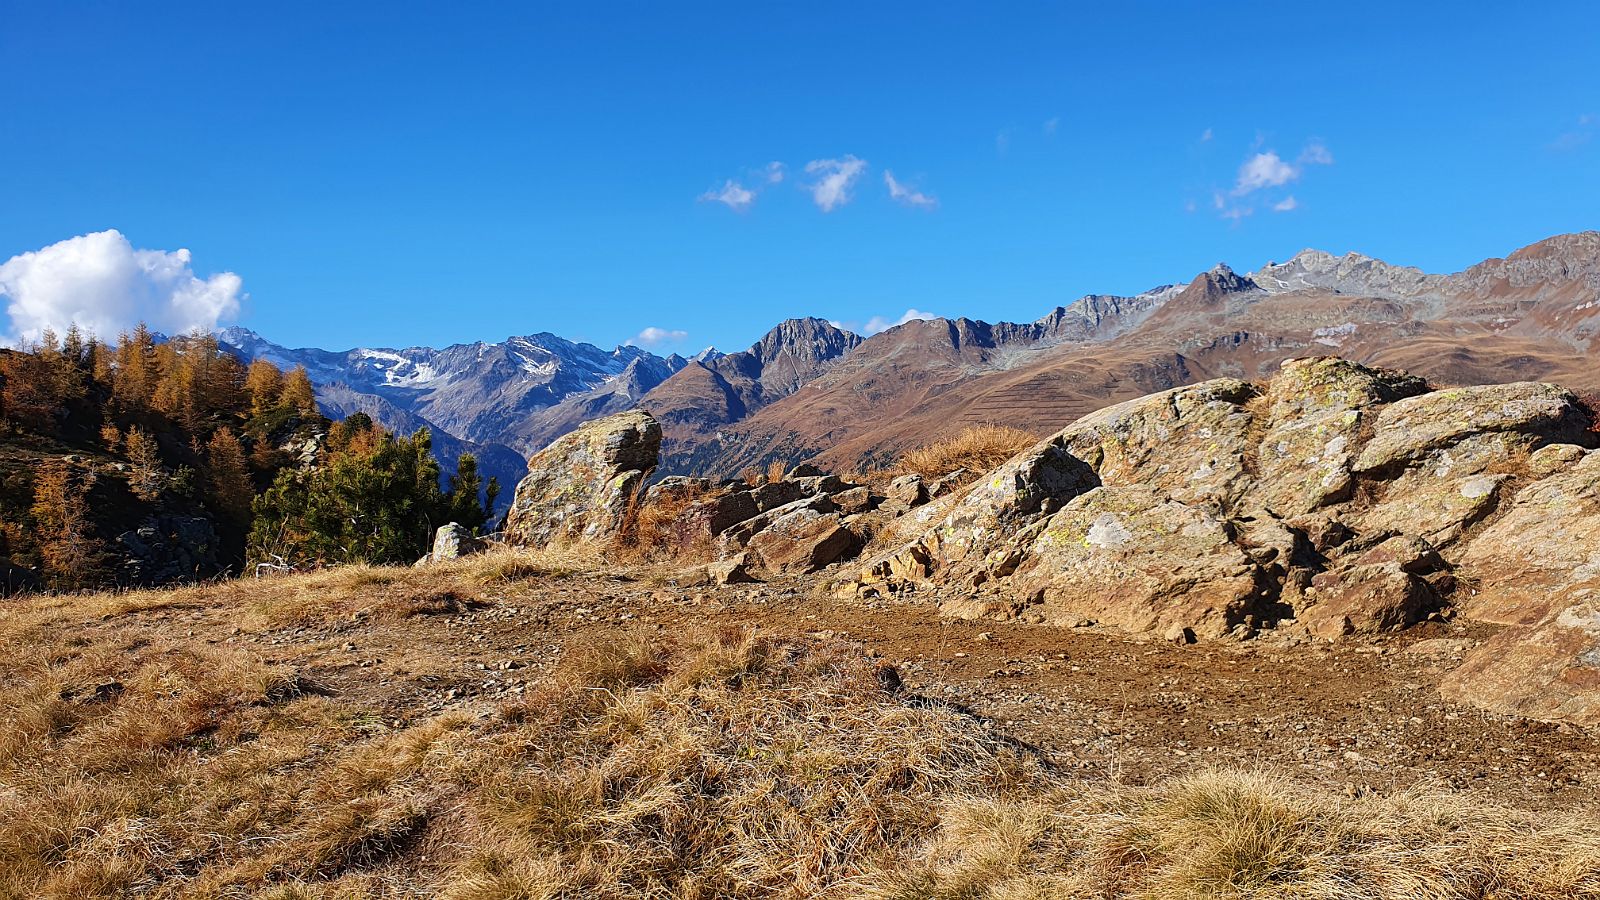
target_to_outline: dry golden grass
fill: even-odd
[[[1590,392],[1579,392],[1578,396],[1580,403],[1588,414],[1590,421],[1589,431],[1594,434],[1600,435],[1600,393]]]
[[[953,437],[906,452],[899,459],[893,470],[897,474],[916,473],[931,481],[964,470],[968,474],[963,483],[972,481],[1039,442],[1039,437],[1020,429],[992,424],[984,424],[966,428]]]
[[[609,549],[611,559],[635,564],[672,563],[679,567],[693,561],[706,561],[715,558],[715,546],[705,528],[696,528],[686,521],[685,514],[696,503],[711,496],[712,492],[693,486],[686,486],[670,491],[657,491],[647,504],[640,496],[631,504],[618,534]]]
[[[172,592],[164,605],[153,594],[14,601],[0,611],[0,897],[448,897],[466,900],[525,898],[870,898],[904,900],[1232,898],[1239,900],[1546,900],[1600,897],[1600,819],[1590,814],[1526,814],[1429,793],[1346,799],[1266,773],[1209,772],[1142,789],[1071,779],[993,727],[956,709],[899,693],[890,671],[845,643],[725,630],[667,636],[655,630],[576,650],[515,703],[469,703],[402,722],[377,719],[374,710],[241,646],[186,637],[183,624],[193,612],[250,611],[270,591],[302,622],[300,591],[330,597],[342,615],[448,615],[415,599],[540,570],[531,558],[492,557],[419,572],[358,569]]]

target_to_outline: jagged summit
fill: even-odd
[[[1353,252],[1338,257],[1322,250],[1305,249],[1283,264],[1269,263],[1249,277],[1266,291],[1277,293],[1307,289],[1330,289],[1342,293],[1386,297],[1413,297],[1426,292],[1438,290],[1448,276],[1426,274],[1417,268],[1392,265],[1381,260]]]

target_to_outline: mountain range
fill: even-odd
[[[1600,387],[1600,370],[1588,354],[1600,324],[1600,231],[1555,236],[1452,275],[1432,274],[1354,253],[1338,256],[1312,249],[1241,275],[1225,265],[1133,296],[1088,295],[1028,323],[991,323],[965,318],[916,320],[865,338],[816,317],[784,320],[746,351],[663,357],[630,345],[607,350],[544,333],[440,348],[287,349],[237,326],[219,335],[242,356],[306,367],[330,417],[361,411],[398,432],[431,427],[442,456],[470,450],[508,489],[521,475],[522,459],[585,420],[635,407],[651,411],[664,425],[662,472],[731,475],[749,466],[813,459],[840,470],[882,465],[901,451],[977,423],[998,422],[1044,434],[1109,403],[1212,377],[1261,378],[1285,359],[1326,353],[1414,371],[1445,385],[1547,379],[1589,389]]]

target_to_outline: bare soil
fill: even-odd
[[[918,598],[848,601],[818,597],[809,581],[703,588],[660,587],[623,576],[564,575],[496,583],[471,592],[458,609],[394,620],[359,614],[329,622],[257,630],[200,591],[193,601],[58,624],[85,632],[82,636],[137,641],[140,633],[177,634],[256,653],[268,664],[287,665],[361,711],[375,728],[402,727],[452,708],[485,710],[524,691],[570,650],[642,630],[672,634],[692,625],[747,627],[847,639],[894,666],[907,690],[967,707],[1003,731],[1043,749],[1056,764],[1091,778],[1138,784],[1209,768],[1263,767],[1352,795],[1426,787],[1525,808],[1589,807],[1600,800],[1600,735],[1576,728],[1494,715],[1440,700],[1437,684],[1465,652],[1492,632],[1480,626],[1430,624],[1387,639],[1336,644],[1289,644],[1270,635],[1253,641],[1182,645],[1139,639],[1098,627],[1075,629],[943,618]]]

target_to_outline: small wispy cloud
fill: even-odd
[[[1233,193],[1237,198],[1265,188],[1277,187],[1299,179],[1309,165],[1332,165],[1335,159],[1325,145],[1317,140],[1307,144],[1293,163],[1282,159],[1275,151],[1269,150],[1257,153],[1247,159],[1240,167]]]
[[[1042,128],[1044,135],[1051,136],[1057,133],[1060,123],[1060,116],[1048,118],[1043,124]]]
[[[779,161],[773,161],[766,166],[765,171],[767,183],[772,184],[780,183],[785,179],[787,171],[785,164]]]
[[[1212,128],[1208,127],[1202,133],[1199,138],[1199,143],[1205,143],[1209,142],[1213,139],[1214,133]]]
[[[809,187],[814,203],[824,212],[829,212],[850,202],[852,185],[867,168],[867,162],[852,155],[846,155],[842,158],[813,160],[805,165],[805,172],[817,179]]]
[[[1594,136],[1597,126],[1600,126],[1600,116],[1593,114],[1584,114],[1577,117],[1575,127],[1561,134],[1549,145],[1549,149],[1558,152],[1567,152],[1575,150],[1590,142]]]
[[[1009,151],[1011,140],[1011,133],[1010,129],[1003,129],[996,134],[995,141],[995,146],[997,154],[1004,155]]]
[[[934,313],[923,311],[913,308],[909,308],[899,317],[893,320],[889,320],[881,316],[875,316],[869,319],[862,327],[861,333],[867,336],[871,336],[912,321],[938,319],[938,315]]]
[[[1298,163],[1302,167],[1309,165],[1331,165],[1335,162],[1331,153],[1321,141],[1313,141],[1303,149],[1298,159]]]
[[[666,329],[654,326],[650,326],[643,329],[636,335],[625,342],[626,346],[652,348],[667,344],[679,343],[688,337],[688,331],[676,329]]]
[[[1293,196],[1277,190],[1299,181],[1310,167],[1334,165],[1334,156],[1321,140],[1312,140],[1291,160],[1282,157],[1273,149],[1259,149],[1246,158],[1237,171],[1233,187],[1225,194],[1219,190],[1214,192],[1212,205],[1220,217],[1236,222],[1252,214],[1261,204],[1275,212],[1286,212],[1299,208],[1299,201]]]
[[[884,181],[890,196],[894,200],[905,205],[919,208],[930,209],[936,208],[938,204],[937,199],[898,181],[888,169],[884,171]]]
[[[730,179],[719,189],[709,190],[698,197],[699,202],[719,202],[736,211],[745,211],[753,204],[756,198],[755,192],[746,188],[737,181]]]
[[[892,319],[884,316],[873,316],[863,323],[854,321],[830,320],[830,324],[837,328],[870,337],[892,328],[912,321],[936,319],[940,318],[937,314],[919,310],[914,308],[909,308],[900,317]]]
[[[1281,159],[1276,152],[1269,151],[1253,155],[1240,168],[1233,192],[1233,196],[1243,196],[1263,188],[1280,186],[1299,177],[1299,172],[1296,167]]]

